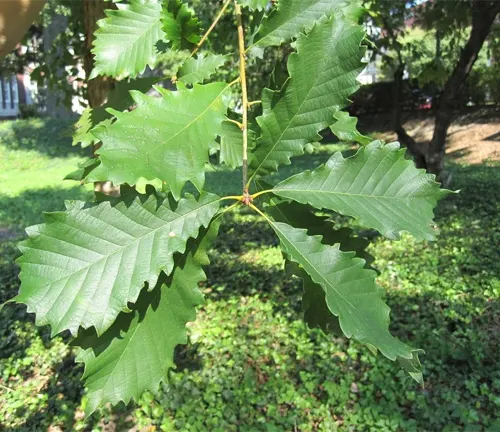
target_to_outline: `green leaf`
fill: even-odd
[[[99,141],[92,133],[91,131],[93,127],[92,118],[92,109],[88,106],[83,112],[79,119],[75,124],[72,144],[73,146],[81,144],[82,148],[85,148],[98,143]]]
[[[142,93],[146,93],[151,89],[153,85],[159,81],[159,78],[155,77],[142,77],[140,78],[115,82],[114,87],[108,94],[107,102],[102,106],[98,108],[93,108],[91,117],[93,125],[95,126],[105,120],[112,118],[112,114],[107,111],[109,108],[120,111],[128,110],[134,102],[130,92],[133,91],[138,91]]]
[[[357,257],[363,258],[366,263],[366,268],[369,268],[374,261],[374,257],[370,254],[366,250],[369,245],[369,241],[361,237],[357,237],[353,235],[353,230],[346,228],[334,229],[334,223],[326,217],[316,215],[311,207],[297,202],[286,202],[282,201],[278,198],[270,198],[271,205],[265,207],[265,212],[272,217],[274,221],[288,224],[294,228],[307,230],[308,235],[315,236],[321,236],[323,244],[332,245],[340,244],[340,250],[344,252],[355,252]]]
[[[340,12],[345,8],[348,12],[347,14],[350,18],[358,14],[359,9],[351,12],[351,3],[358,3],[344,0],[280,0],[277,8],[272,10],[269,15],[265,17],[250,49],[254,46],[262,48],[272,46],[277,46],[296,37],[302,32],[310,30],[316,22],[326,15],[331,15],[336,12]]]
[[[29,239],[19,244],[23,255],[19,260],[21,285],[20,292],[14,300],[28,305],[28,311],[36,313],[37,325],[51,324],[53,335],[69,328],[72,334],[76,334],[79,326],[86,328],[94,326],[100,335],[110,326],[121,311],[126,309],[128,302],[135,302],[146,281],[153,288],[161,271],[169,274],[174,267],[173,254],[184,251],[188,239],[197,236],[200,227],[207,226],[219,208],[218,196],[204,193],[197,202],[192,196],[182,200],[177,204],[168,199],[161,199],[153,195],[136,197],[122,188],[123,197],[102,202],[98,204],[72,203],[66,212],[61,212],[46,214],[46,223],[28,228]]]
[[[100,160],[96,158],[90,158],[83,162],[78,164],[78,169],[72,172],[65,177],[64,180],[71,180],[83,182],[87,177],[91,171],[95,169],[100,164]]]
[[[357,142],[362,145],[366,145],[371,142],[370,138],[363,135],[357,130],[357,126],[358,120],[356,117],[352,117],[346,112],[338,111],[340,112],[335,113],[334,117],[337,121],[331,127],[332,132],[342,141],[352,141]]]
[[[277,92],[265,89],[262,96],[263,114],[257,120],[263,132],[249,163],[254,174],[263,175],[276,171],[280,164],[290,164],[290,157],[303,154],[305,144],[321,140],[319,132],[333,123],[333,114],[347,105],[349,95],[358,89],[359,85],[356,78],[363,68],[361,61],[364,50],[360,45],[364,37],[363,28],[348,21],[340,15],[329,18],[323,18],[307,35],[303,34],[299,35],[297,43],[298,52],[291,55],[288,62],[290,78],[281,91]]]
[[[106,122],[105,125],[110,125],[113,116],[106,110],[110,108],[121,111],[128,109],[134,103],[129,91],[134,90],[142,92],[147,92],[159,79],[155,77],[146,77],[126,81],[116,82],[114,89],[109,92],[107,102],[102,106],[94,109],[87,107],[82,114],[75,126],[75,133],[73,137],[73,145],[81,144],[83,148],[96,144],[100,141],[92,134],[92,129],[101,123]]]
[[[334,154],[326,164],[312,172],[308,171],[290,178],[280,183],[273,189],[274,193],[282,197],[309,204],[317,208],[325,208],[358,219],[360,224],[377,230],[388,238],[394,239],[399,237],[400,232],[407,231],[419,239],[433,239],[435,231],[430,227],[433,217],[433,210],[439,199],[450,192],[439,189],[439,184],[434,181],[435,177],[417,169],[412,161],[405,159],[405,149],[399,149],[398,143],[384,145],[378,140],[359,150],[354,156],[344,159],[340,152]]]
[[[241,5],[248,8],[252,10],[260,10],[258,11],[264,10],[267,6],[269,4],[270,0],[240,0]]]
[[[183,268],[177,267],[172,276],[165,284],[160,284],[151,292],[144,291],[130,313],[122,313],[113,325],[104,335],[89,342],[92,348],[82,351],[77,358],[77,362],[85,363],[85,370],[83,378],[87,391],[88,402],[86,408],[87,416],[106,403],[110,402],[114,405],[122,401],[126,404],[133,398],[137,400],[145,390],[157,390],[160,382],[166,381],[168,371],[175,366],[173,361],[174,349],[178,344],[187,344],[186,323],[196,319],[196,307],[202,304],[203,296],[198,287],[198,283],[206,278],[202,270],[190,257]]]
[[[234,122],[225,121],[222,126],[221,137],[220,162],[225,164],[233,169],[242,166],[243,162],[243,136],[242,131]],[[255,143],[257,135],[256,132],[249,128],[248,133],[248,147],[250,151],[255,147]]]
[[[324,333],[328,334],[332,333],[338,336],[343,336],[338,317],[331,313],[326,302],[325,293],[320,284],[314,283],[307,273],[294,262],[286,261],[285,267],[287,274],[296,276],[302,280],[304,293],[302,299],[302,307],[304,315],[304,320],[310,329],[320,328]]]
[[[172,43],[172,49],[176,50],[187,49],[193,49],[201,39],[202,28],[201,24],[187,5],[180,0],[165,0],[163,3],[163,10],[161,16],[162,28],[165,34],[165,38]]]
[[[196,85],[191,89],[181,89],[174,91],[156,88],[161,94],[161,98],[149,97],[137,92],[131,92],[137,107],[134,111],[127,113],[112,112],[118,119],[108,127],[98,127],[93,132],[104,144],[98,151],[102,164],[88,176],[90,181],[111,181],[116,185],[127,183],[134,186],[142,177],[149,181],[159,178],[167,184],[177,200],[186,182],[191,181],[199,191],[203,188],[205,177],[204,169],[209,157],[209,148],[213,146],[215,138],[220,134],[229,100],[224,96],[228,87],[225,83],[214,83],[206,85]]]
[[[305,229],[310,236],[321,236],[322,244],[333,246],[339,243],[341,252],[355,252],[356,256],[365,260],[365,268],[370,268],[375,258],[365,250],[370,243],[365,239],[353,236],[353,231],[347,228],[334,229],[334,224],[325,217],[316,215],[310,206],[294,202],[286,202],[274,197],[269,199],[270,204],[265,209],[267,214],[271,216],[274,221],[284,223],[298,229]],[[338,322],[338,318],[331,314],[327,306],[324,292],[320,285],[314,283],[310,278],[299,266],[294,263],[286,262],[287,274],[295,275],[303,280],[304,295],[302,301],[305,321],[310,328],[320,328],[326,333],[342,334]]]
[[[118,10],[107,10],[105,19],[98,21],[98,29],[95,33],[96,38],[92,52],[95,57],[95,66],[89,79],[92,79],[99,75],[113,76],[119,79],[129,76],[134,77],[143,72],[148,65],[154,67],[157,56],[156,43],[164,37],[160,21],[162,10],[161,5],[155,0],[131,0],[130,4],[117,4]]]
[[[202,83],[210,78],[217,70],[219,68],[225,64],[229,57],[228,56],[209,53],[207,54],[201,54],[196,58],[190,58],[181,66],[177,73],[177,79],[185,85],[192,85],[196,83]]]
[[[282,250],[289,259],[299,265],[309,276],[314,283],[320,285],[325,292],[328,308],[334,315],[339,317],[340,326],[344,334],[349,338],[353,338],[370,347],[379,350],[383,355],[392,360],[396,360],[400,358],[410,360],[414,359],[415,351],[391,335],[388,329],[390,308],[382,301],[382,288],[377,285],[375,281],[376,272],[364,268],[365,263],[362,259],[354,257],[354,253],[341,252],[338,246],[328,246],[321,243],[321,238],[308,236],[305,230],[297,229],[282,223],[271,223],[280,240]]]
[[[77,356],[77,361],[85,363],[84,378],[89,401],[86,407],[87,417],[97,408],[109,402],[116,404],[121,401],[127,403],[133,398],[138,399],[145,390],[156,391],[160,382],[166,381],[169,369],[174,367],[173,357],[176,345],[187,343],[186,332],[186,323],[194,320],[196,316],[196,307],[203,303],[203,296],[198,288],[198,283],[207,279],[200,266],[209,264],[207,250],[217,235],[221,218],[216,218],[207,229],[203,229],[198,238],[189,240],[185,254],[176,256],[175,269],[169,278],[162,274],[155,289],[149,292],[144,290],[130,313],[121,313],[113,325],[99,338],[93,330],[81,331],[74,343],[86,349]]]

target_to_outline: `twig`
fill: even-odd
[[[242,20],[242,10],[237,0],[235,0],[235,10],[238,28],[239,58],[240,56],[240,74],[242,90],[242,97],[243,119],[242,127],[243,135],[243,194],[248,196],[248,188],[247,184],[248,178],[248,105],[249,107],[246,74],[245,42],[245,38]],[[249,204],[250,201],[244,203]]]
[[[243,124],[235,120],[227,118],[226,121],[236,124],[240,129],[243,129]]]
[[[231,2],[231,0],[226,0],[221,10],[210,27],[209,28],[195,48],[191,53],[189,57],[190,58],[192,58],[198,51],[208,38],[211,33],[214,29],[224,14],[226,10]]]
[[[0,388],[10,392],[11,392],[15,391],[13,389],[8,387],[1,384],[0,383]]]
[[[248,107],[251,107],[258,104],[260,104],[263,102],[260,100],[256,100],[258,101],[252,101],[248,103]]]

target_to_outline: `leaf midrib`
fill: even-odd
[[[277,146],[281,141],[286,132],[290,131],[290,126],[295,119],[300,115],[303,114],[301,111],[304,104],[309,101],[309,97],[312,91],[317,87],[320,77],[322,77],[322,73],[316,76],[313,84],[309,90],[295,113],[286,126],[279,137],[274,143],[272,147],[262,161],[254,171],[252,178],[254,178],[263,166]],[[324,54],[322,65],[323,66],[332,58]],[[289,85],[283,98],[284,99],[286,98],[288,90],[291,85]],[[297,50],[296,55],[301,54]],[[290,80],[295,79],[291,75]],[[257,154],[257,149],[254,154]],[[342,74],[345,75],[346,71]],[[338,80],[338,77],[334,78]],[[329,107],[325,108],[328,109]]]
[[[309,7],[304,10],[299,10],[296,15],[291,16],[288,20],[283,23],[278,27],[271,32],[269,33],[247,48],[246,51],[247,52],[256,46],[261,42],[265,40],[275,33],[279,31],[283,27],[288,24],[293,20],[297,18],[298,16],[307,12],[323,0],[317,0],[315,3],[310,5],[310,7]],[[280,12],[279,8],[275,13],[279,13]],[[266,23],[269,22],[268,20]]]
[[[399,200],[407,200],[412,199],[417,197],[424,198],[432,198],[432,195],[423,195],[403,197],[392,196],[376,195],[371,195],[351,193],[344,192],[328,191],[309,189],[301,189],[292,188],[288,189],[273,189],[273,192],[279,193],[280,192],[290,192],[322,194],[329,195],[334,195],[354,197],[359,197],[369,199],[376,199]]]
[[[202,117],[206,114],[208,110],[210,110],[215,103],[218,102],[222,94],[229,88],[231,84],[228,84],[217,96],[210,104],[206,109],[190,122],[182,129],[172,136],[166,141],[162,142],[152,149],[146,152],[146,155],[151,155],[151,153],[157,150],[160,146],[166,146],[170,142],[176,138],[186,130],[188,129]]]
[[[134,47],[140,39],[145,37],[149,33],[153,31],[155,26],[158,26],[158,30],[162,33],[161,24],[161,8],[159,11],[154,8],[149,8],[152,10],[159,13],[158,17],[154,16],[155,20],[146,30],[139,34],[136,33],[137,37],[133,39],[131,43],[122,45],[126,48],[120,52],[117,52],[117,56],[115,58],[115,63],[119,62],[121,57],[124,52],[129,51]],[[112,32],[106,32],[103,30],[109,30],[109,26],[108,28],[102,28],[102,35],[106,37],[115,36],[121,37],[124,36],[120,33]],[[151,3],[142,5],[147,8],[155,4]],[[122,17],[121,18],[130,20],[137,21],[132,18]],[[118,26],[122,26],[128,28],[128,26],[120,25],[114,23],[111,25]],[[127,8],[127,11],[135,13],[131,8]],[[95,44],[93,49],[96,49]]]
[[[89,263],[89,265],[82,267],[77,270],[66,275],[58,279],[49,282],[39,287],[38,289],[42,289],[53,284],[70,277],[97,264],[102,261],[108,259],[115,254],[122,251],[134,243],[142,241],[146,237],[156,232],[161,229],[165,228],[166,224],[155,229],[140,237],[134,237],[134,240],[124,246],[117,249],[108,255],[104,255],[96,261]],[[213,201],[195,209],[168,222],[170,224],[181,219],[190,215],[204,208],[217,202],[217,198]]]
[[[319,275],[320,278],[326,286],[331,286],[333,291],[353,309],[355,310],[355,307],[337,290],[333,287],[329,281],[322,276],[319,272],[315,270],[315,267],[309,260],[294,244],[294,243],[289,240],[288,239],[286,235],[284,235],[283,231],[280,230],[274,222],[273,225],[281,234],[285,239],[286,237],[288,242],[298,254],[303,257],[303,258],[309,266],[313,269],[315,273]]]

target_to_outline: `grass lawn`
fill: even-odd
[[[6,306],[0,314],[0,431],[122,431],[126,430],[199,431],[463,431],[500,431],[500,248],[500,172],[498,164],[475,166],[451,164],[452,188],[462,192],[447,198],[438,209],[436,219],[441,231],[435,243],[416,242],[409,236],[396,243],[377,237],[370,247],[381,274],[378,281],[387,289],[386,299],[392,310],[392,331],[413,346],[424,349],[423,363],[426,386],[422,389],[391,362],[380,356],[376,357],[360,344],[324,335],[320,331],[307,329],[301,319],[301,285],[284,277],[276,239],[266,224],[245,210],[229,215],[212,252],[212,264],[204,290],[207,300],[196,322],[190,325],[190,343],[176,352],[177,369],[157,394],[147,393],[134,405],[106,409],[87,420],[83,419],[82,368],[73,364],[75,350],[65,346],[65,336],[50,340],[48,328],[37,328],[23,306]],[[25,226],[43,221],[41,210],[62,210],[64,200],[88,197],[91,193],[74,182],[60,181],[86,154],[70,147],[67,122],[33,120],[0,123],[0,303],[13,296],[18,288],[15,240]],[[220,194],[233,193],[239,188],[239,174],[216,170],[207,175],[208,188]],[[283,176],[314,167],[326,160],[332,151],[348,147],[328,145],[315,154],[298,158],[279,175]]]

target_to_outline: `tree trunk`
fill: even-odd
[[[93,68],[93,55],[91,51],[94,38],[94,33],[97,28],[97,21],[105,17],[104,10],[114,8],[114,4],[110,2],[102,0],[84,0],[83,3],[84,16],[85,44],[84,67],[87,78],[87,96],[90,107],[95,108],[99,107],[106,101],[107,95],[113,84],[113,80],[106,77],[99,76],[94,79],[89,81],[88,79]]]
[[[440,103],[436,114],[435,127],[432,139],[428,148],[426,158],[428,171],[439,176],[443,169],[447,132],[451,122],[453,103],[460,91],[467,78],[490,31],[496,16],[500,11],[500,1],[472,1],[472,27],[470,36],[468,42],[462,50],[459,60],[452,74],[446,83],[440,99]]]
[[[59,46],[54,46],[54,42],[59,34],[65,31],[68,25],[68,20],[66,16],[61,15],[54,11],[49,25],[44,28],[43,33],[43,46],[47,63],[53,65],[53,73],[56,79],[61,82],[67,79],[63,64],[57,63],[55,59],[63,54],[63,47]],[[67,95],[63,90],[56,87],[52,88],[49,82],[49,86],[44,89],[45,97],[45,109],[46,115],[50,117],[67,119],[72,117],[72,112],[69,106],[64,104]]]
[[[406,131],[402,124],[401,102],[403,93],[403,79],[405,67],[405,64],[400,64],[394,74],[393,89],[393,102],[392,123],[392,127],[398,138],[399,143],[408,149],[408,151],[414,159],[415,163],[418,168],[426,168],[426,162],[424,153],[420,148],[418,144]]]
[[[84,0],[83,4],[84,16],[85,42],[84,66],[87,79],[87,99],[91,108],[98,108],[106,102],[108,93],[112,88],[114,83],[112,79],[105,77],[99,76],[89,81],[89,77],[93,68],[94,59],[91,51],[94,38],[94,33],[97,28],[97,21],[105,17],[104,10],[115,8],[113,3],[102,0]],[[108,195],[119,196],[119,187],[115,187],[111,182],[95,182],[94,187],[95,191]],[[94,155],[101,145],[97,144],[93,149]]]

